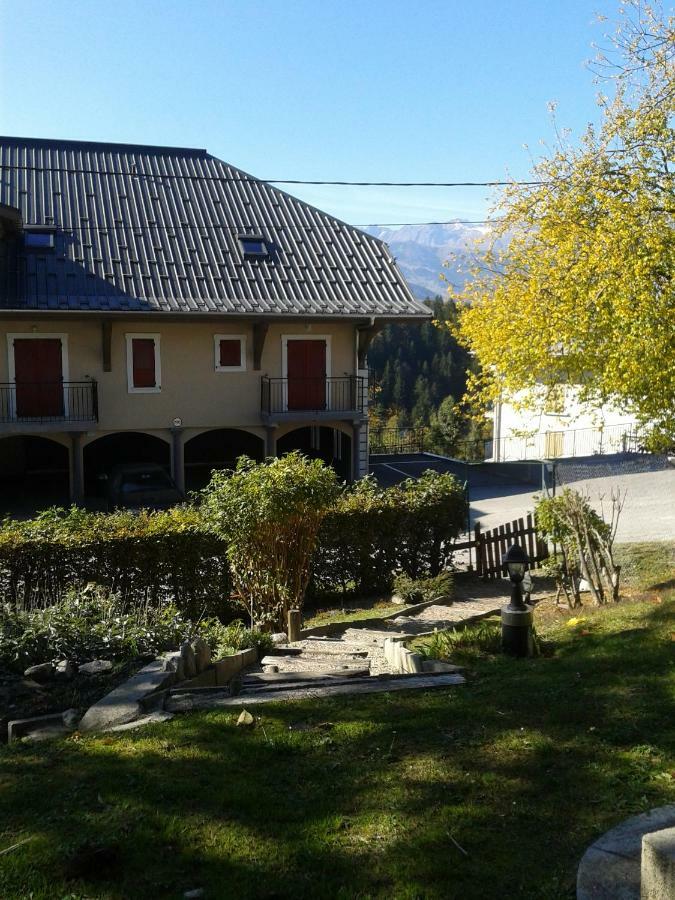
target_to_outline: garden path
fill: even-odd
[[[174,689],[165,707],[175,713],[201,708],[245,707],[274,701],[312,699],[336,695],[444,687],[463,683],[464,677],[457,673],[394,674],[384,655],[384,641],[388,638],[411,638],[496,614],[509,599],[509,584],[504,580],[486,583],[473,579],[458,579],[452,603],[432,604],[410,615],[403,613],[385,619],[345,623],[344,628],[330,636],[306,633],[302,640],[279,647],[242,675],[237,692],[226,688]]]

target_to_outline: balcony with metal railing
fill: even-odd
[[[359,376],[346,376],[336,377],[300,378],[273,378],[266,376],[261,377],[261,416],[266,423],[288,421],[311,421],[333,419],[361,419],[367,414],[367,379]]]
[[[0,432],[78,430],[98,421],[98,396],[97,383],[93,380],[78,382],[69,381],[0,383]]]

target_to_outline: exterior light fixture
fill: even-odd
[[[507,568],[510,579],[514,582],[519,583],[523,580],[529,562],[529,558],[523,549],[517,544],[513,544],[502,557],[502,565]]]

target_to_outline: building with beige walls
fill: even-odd
[[[41,503],[92,498],[100,489],[100,477],[118,462],[160,462],[183,488],[205,485],[213,469],[232,466],[242,453],[260,459],[296,448],[333,464],[344,479],[358,478],[368,470],[368,345],[387,322],[424,322],[430,311],[414,299],[384,243],[199,150],[0,137],[0,488],[7,500],[39,491]]]

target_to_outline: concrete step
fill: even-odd
[[[274,657],[265,656],[260,663],[264,671],[274,672],[276,668],[280,672],[300,670],[333,670],[356,669],[368,666],[368,661],[366,657],[353,658],[345,657],[312,655],[307,657],[300,656],[292,658]]]
[[[342,695],[357,695],[380,692],[390,692],[406,690],[435,689],[463,684],[465,680],[460,674],[446,674],[444,675],[412,675],[369,677],[358,679],[347,679],[341,683],[307,687],[299,686],[276,690],[263,690],[231,696],[208,695],[204,693],[188,695],[168,696],[165,708],[171,712],[184,712],[198,709],[219,708],[238,708],[278,701],[313,699]]]
[[[339,670],[320,670],[290,671],[274,673],[252,673],[245,676],[241,679],[242,688],[250,685],[283,683],[290,684],[300,681],[317,680],[323,680],[327,678],[352,678],[360,676],[368,676],[370,671],[368,665],[357,669]]]

